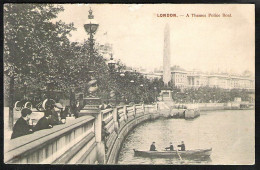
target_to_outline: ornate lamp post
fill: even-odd
[[[118,65],[117,69],[116,66],[116,62],[114,61],[112,53],[109,55],[111,55],[110,59],[108,63],[108,66],[110,70],[112,78],[118,80],[119,77],[120,79],[124,77],[125,75],[125,73],[121,71],[122,67],[123,66]],[[117,91],[113,90],[110,93],[110,97],[113,99],[110,101],[117,103],[117,100],[119,96],[116,94],[118,94]],[[123,101],[125,101],[125,95],[124,98],[122,94],[121,99]],[[112,98],[115,97],[115,100]]]
[[[111,72],[113,72],[115,68],[116,63],[113,58],[113,56],[111,53],[110,61],[108,62],[108,66]]]
[[[144,94],[146,93],[146,89],[143,84],[140,84],[141,89],[141,93],[138,94],[141,95],[141,102],[145,103],[144,102],[145,98],[146,98]]]
[[[94,34],[95,34],[97,30],[99,25],[94,19],[94,17],[93,12],[90,7],[87,24],[84,24],[84,28],[88,35],[90,35],[89,39],[88,37],[89,43],[89,61],[91,62],[90,65],[92,68],[95,67],[95,63],[92,63],[94,55]],[[91,95],[84,99],[84,105],[86,104],[95,105],[99,105],[100,103],[100,99],[96,97],[95,98],[93,93],[97,91],[98,90],[97,81],[94,77],[93,72],[94,74],[94,71],[90,71],[87,73],[91,74],[91,80],[87,83],[88,87],[88,92]]]
[[[157,98],[156,100],[157,96],[157,87],[154,87],[154,102],[157,102]]]
[[[84,25],[85,31],[90,35],[89,40],[89,44],[90,52],[89,50],[90,56],[93,56],[94,50],[94,35],[96,32],[98,28],[99,24],[98,25],[94,19],[94,15],[91,13],[93,12],[90,7],[88,18],[88,23]]]
[[[109,69],[111,74],[112,79],[114,79],[114,74],[116,62],[114,61],[112,53],[109,55],[111,56],[109,61],[108,64]],[[109,97],[112,98],[107,100],[109,101],[110,99],[110,103],[113,105],[117,104],[116,103],[116,95],[114,90],[111,90],[109,94]]]

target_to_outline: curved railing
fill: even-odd
[[[157,113],[158,108],[157,104],[155,105],[136,105],[130,106],[128,105],[124,106],[120,106],[113,109],[107,109],[102,111],[103,115],[103,120],[105,123],[105,128],[107,128],[110,133],[106,140],[107,149],[106,154],[106,159],[107,157],[106,163],[115,163],[116,159],[122,143],[123,139],[132,128],[136,125],[142,122],[151,118],[151,113]]]

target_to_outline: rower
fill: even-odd
[[[172,142],[170,142],[170,146],[165,148],[166,150],[169,149],[171,150],[169,151],[173,151],[174,149]]]
[[[177,146],[182,148],[181,149],[180,151],[185,151],[185,145],[183,140],[181,143],[182,144]]]
[[[155,142],[153,142],[150,147],[150,151],[156,151]]]

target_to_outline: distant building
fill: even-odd
[[[203,73],[199,71],[187,71],[182,68],[178,66],[173,66],[175,67],[171,67],[171,81],[174,86],[180,89],[193,88],[206,87],[204,86],[212,87],[216,87],[226,89],[246,89],[251,90],[255,89],[255,80],[251,77],[248,75],[239,76],[237,75],[219,74],[210,73],[210,74]],[[162,77],[164,71],[160,71],[156,70],[156,72],[152,73],[141,73],[144,75],[148,78],[151,79]]]
[[[188,82],[187,87],[190,88],[197,88],[203,86],[207,86],[208,84],[208,75],[201,73],[197,71],[188,71],[187,78],[187,84]]]
[[[189,83],[188,87],[195,88],[197,88],[203,86],[216,87],[226,89],[235,89],[233,88],[242,89],[254,89],[254,79],[250,78],[251,77],[239,76],[234,76],[225,74],[207,74],[209,75],[198,73],[192,73],[194,74],[189,74],[188,79],[188,83]]]
[[[187,88],[188,84],[187,73],[188,72],[178,66],[173,66],[175,67],[171,67],[171,81],[174,86],[178,88],[183,89]]]
[[[143,76],[151,80],[157,79],[161,79],[163,76],[163,74],[161,73],[141,73]]]

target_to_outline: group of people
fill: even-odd
[[[177,145],[177,147],[180,147],[179,151],[185,151],[185,145],[183,140],[180,145]],[[174,151],[174,147],[172,143],[173,142],[170,142],[170,146],[165,148],[165,150],[167,150]],[[155,146],[155,142],[153,142],[150,147],[150,151],[157,151]]]
[[[40,119],[39,120],[35,126],[29,124],[30,116],[32,112],[31,109],[25,108],[24,107],[21,111],[21,116],[16,122],[13,128],[13,132],[11,136],[11,140],[12,139],[22,136],[27,135],[39,130],[52,128],[53,126],[66,123],[66,118],[69,113],[69,108],[67,107],[63,110],[62,106],[58,104],[54,104],[44,111],[44,116]],[[57,112],[55,109],[55,108],[59,110]]]

